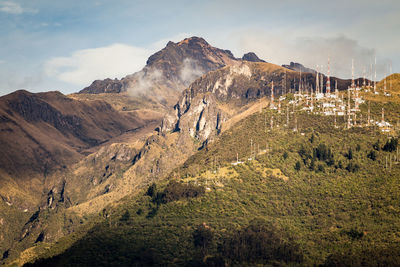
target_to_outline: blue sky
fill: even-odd
[[[13,0],[0,0],[0,96],[19,89],[26,89],[33,92],[57,90],[67,93],[75,92],[90,84],[95,79],[120,78],[140,70],[145,64],[147,57],[165,46],[168,40],[177,41],[190,36],[201,36],[214,46],[230,50],[238,57],[249,51],[253,51],[266,61],[277,64],[285,64],[291,61],[297,61],[315,69],[318,64],[322,70],[326,70],[327,57],[331,58],[332,75],[351,77],[351,58],[355,59],[356,73],[361,77],[364,70],[369,75],[371,61],[377,56],[378,79],[389,73],[391,64],[394,72],[400,72],[400,1],[360,1],[325,1],[303,0],[261,1],[257,0],[237,1],[233,0],[151,1],[99,0],[95,1]]]

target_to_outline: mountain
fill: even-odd
[[[292,62],[291,61],[289,65],[282,65],[282,67],[299,72],[307,72],[315,74],[318,73],[315,70],[308,68],[299,63]]]
[[[139,72],[126,76],[120,80],[116,79],[113,80],[109,79],[95,81],[89,86],[78,92],[84,94],[117,93],[127,92],[134,96],[140,95],[156,99],[164,104],[173,104],[181,91],[193,81],[208,71],[214,70],[237,61],[237,60],[229,50],[223,50],[209,45],[203,38],[195,37],[191,37],[176,43],[169,41],[166,47],[149,57],[145,67]]]
[[[120,80],[95,81],[97,89],[67,96],[57,93],[27,95],[33,99],[13,106],[21,106],[18,119],[23,123],[36,128],[31,134],[40,133],[42,138],[35,137],[43,147],[48,143],[63,146],[56,151],[71,151],[71,156],[60,156],[60,161],[52,164],[49,172],[43,163],[47,158],[36,161],[40,175],[34,180],[36,193],[32,199],[32,190],[21,190],[15,183],[16,179],[11,175],[7,175],[8,188],[15,188],[14,195],[24,196],[24,201],[30,204],[27,210],[13,198],[3,198],[0,207],[7,215],[0,218],[6,235],[0,235],[0,248],[6,262],[19,258],[23,263],[40,254],[36,249],[42,249],[39,243],[52,244],[64,237],[69,240],[71,233],[84,232],[99,219],[99,214],[114,221],[114,209],[129,198],[135,197],[152,183],[163,183],[168,179],[179,179],[190,174],[196,175],[202,172],[204,166],[216,165],[216,161],[209,158],[200,165],[192,161],[200,153],[206,153],[211,147],[244,121],[253,116],[268,105],[273,81],[275,97],[298,90],[300,73],[269,63],[235,59],[230,52],[212,47],[200,38],[192,37],[177,43],[169,42],[165,48],[151,57],[142,71]],[[308,90],[315,87],[315,73],[303,73],[302,78]],[[148,88],[143,93],[131,97],[127,91],[140,88]],[[346,89],[351,81],[337,79],[339,90]],[[230,141],[223,144],[230,147],[229,157],[235,157]],[[16,140],[27,137],[10,137],[11,144],[17,144]],[[183,77],[192,77],[193,81],[187,86]],[[246,130],[240,129],[233,135],[246,134]],[[42,137],[48,129],[51,139]],[[17,155],[25,146],[15,148]],[[187,75],[200,68],[196,75]],[[17,163],[22,164],[24,159],[18,158]],[[63,249],[71,245],[63,242]],[[198,194],[190,191],[183,194]],[[52,156],[53,150],[47,149]],[[36,157],[30,157],[27,163]],[[28,143],[28,148],[35,144]],[[185,68],[191,70],[186,73]],[[207,68],[211,70],[203,73]]]

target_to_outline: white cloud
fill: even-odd
[[[131,74],[141,69],[144,65],[151,51],[147,49],[117,43],[104,47],[89,49],[75,51],[68,57],[58,57],[48,60],[45,64],[45,73],[49,76],[65,82],[79,86],[85,86],[90,84],[93,80],[109,78],[121,78],[126,75]]]
[[[317,65],[323,65],[323,72],[326,72],[327,60],[330,56],[331,68],[331,75],[343,78],[351,78],[351,62],[354,58],[356,76],[362,76],[364,67],[368,73],[370,66],[370,62],[373,61],[376,53],[375,49],[362,46],[358,41],[347,37],[344,35],[339,35],[331,37],[313,36],[293,36],[293,34],[283,32],[275,33],[246,32],[234,35],[240,37],[232,37],[238,45],[239,49],[242,53],[250,51],[254,52],[261,58],[271,63],[282,65],[291,62],[298,62],[308,67],[315,69]],[[378,76],[384,75],[384,66],[390,62],[386,59],[378,57],[377,68]]]
[[[0,2],[0,12],[2,12],[17,15],[24,13],[37,13],[38,11],[39,10],[28,8],[24,8],[18,3],[10,1],[2,1],[4,2]]]
[[[179,75],[181,80],[185,86],[189,86],[191,82],[192,82],[199,77],[205,72],[199,65],[197,61],[189,58],[185,58],[183,62],[183,64],[179,72]]]

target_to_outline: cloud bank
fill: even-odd
[[[113,78],[122,78],[122,77],[140,70],[144,66],[147,59],[151,52],[146,49],[117,43],[108,46],[90,49],[79,50],[74,52],[69,57],[56,57],[49,60],[45,63],[45,74],[48,76],[57,78],[59,80],[78,86],[85,86],[89,84],[94,80],[98,79]]]

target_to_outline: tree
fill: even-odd
[[[314,133],[313,133],[310,138],[309,140],[311,144],[312,143],[313,143],[315,139]]]
[[[377,156],[377,154],[375,150],[371,150],[367,155],[367,157],[374,161],[376,160]]]
[[[156,185],[157,184],[153,183],[148,187],[146,194],[147,195],[151,197],[153,197],[155,195],[156,191]]]
[[[382,150],[387,152],[391,152],[396,151],[398,144],[398,139],[393,138],[389,140],[388,140],[384,146],[383,146]]]
[[[127,222],[130,218],[130,214],[128,210],[126,210],[124,214],[121,216],[120,221],[123,222]]]
[[[295,168],[296,171],[299,171],[301,169],[301,165],[300,161],[297,161],[294,168]]]
[[[319,164],[318,167],[318,171],[321,172],[325,172],[325,169],[323,165],[321,164]]]
[[[315,162],[314,158],[312,158],[310,163],[309,168],[311,171],[315,170]]]
[[[199,247],[201,250],[203,255],[205,255],[207,251],[207,249],[210,245],[212,243],[213,237],[213,233],[210,227],[205,223],[204,223],[200,225],[194,230],[193,235],[194,243],[195,247]]]
[[[349,148],[348,153],[347,152],[346,156],[349,160],[353,159],[353,153],[351,148]]]

